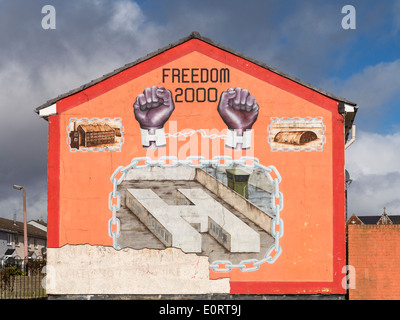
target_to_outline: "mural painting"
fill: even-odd
[[[78,294],[87,283],[87,290],[106,293],[245,293],[289,294],[294,293],[343,293],[339,271],[344,260],[344,241],[341,218],[344,213],[344,134],[342,116],[338,111],[338,98],[286,77],[197,35],[192,36],[117,71],[111,76],[56,101],[57,114],[49,115],[49,256],[54,258],[53,265],[73,271],[76,260],[67,258],[82,250],[83,256],[103,263],[89,262],[90,266],[102,266],[102,280],[87,279],[85,274],[81,275],[80,286],[69,290]],[[63,270],[64,278],[57,280],[70,287]],[[118,275],[128,273],[126,282]],[[109,278],[114,285],[105,286]]]
[[[208,256],[213,262],[210,267],[215,271],[225,270],[235,263],[239,269],[246,268],[245,262],[250,261],[257,262],[253,269],[270,257],[267,253],[278,243],[282,233],[271,234],[271,222],[279,222],[283,231],[283,221],[279,217],[280,206],[272,208],[273,193],[283,198],[278,189],[278,184],[274,185],[269,172],[276,169],[266,168],[258,163],[250,167],[243,158],[236,161],[224,155],[219,155],[209,160],[199,156],[199,165],[192,165],[190,160],[197,156],[192,156],[182,160],[174,157],[175,162],[172,166],[160,161],[147,160],[149,166],[138,171],[135,164],[123,169],[125,178],[120,183],[116,182],[120,205],[117,216],[124,231],[117,235],[109,231],[116,247],[122,247],[163,249],[167,247],[177,247],[186,252],[194,252]],[[259,106],[248,90],[237,87],[222,92],[216,110],[228,128],[224,147],[238,149],[247,149],[251,147],[252,126],[257,119]],[[143,148],[162,148],[167,144],[164,126],[175,109],[173,94],[163,87],[152,86],[147,88],[137,97],[133,106],[135,118],[139,122]],[[230,160],[229,164],[218,164],[221,158]],[[225,264],[224,268],[220,269],[218,264]]]
[[[280,119],[273,117],[269,126],[269,142],[272,152],[281,151],[322,151],[326,140],[325,133],[326,127],[323,123],[322,117],[317,117],[313,118],[309,117],[302,118],[298,117],[289,118],[285,117]]]
[[[70,147],[70,152],[75,152],[79,151],[84,152],[92,151],[95,152],[102,151],[106,152],[113,151],[121,151],[121,147],[123,143],[123,127],[120,119],[89,119],[70,119],[70,123],[67,127],[67,143]]]

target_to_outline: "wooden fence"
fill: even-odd
[[[24,259],[16,258],[10,258],[1,261],[0,270],[0,299],[42,299],[46,298],[46,291],[44,287],[44,279],[45,275],[42,271],[46,264],[46,260],[41,257],[34,259],[30,259],[24,264]]]

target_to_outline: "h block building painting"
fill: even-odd
[[[345,264],[345,144],[357,110],[356,104],[312,86],[212,41],[194,32],[187,37],[76,89],[52,99],[35,110],[49,123],[48,186],[48,264],[52,273],[48,280],[48,295],[79,294],[344,294],[342,269]]]

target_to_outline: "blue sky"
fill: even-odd
[[[22,221],[21,193],[11,188],[14,183],[27,186],[28,218],[46,218],[47,182],[47,123],[36,115],[32,110],[46,101],[92,80],[190,34],[194,29],[204,36],[307,82],[357,103],[360,108],[356,118],[357,140],[346,152],[346,165],[353,181],[349,188],[349,212],[359,215],[378,215],[386,207],[388,213],[400,215],[400,108],[400,0],[377,1],[365,0],[346,1],[338,0],[246,0],[201,0],[143,0],[139,1],[121,0],[0,0],[0,86],[2,90],[0,104],[0,216],[11,218],[15,210]],[[51,4],[56,10],[56,30],[45,30],[41,27],[42,7]],[[344,5],[353,5],[356,10],[356,30],[346,30],[341,27]]]

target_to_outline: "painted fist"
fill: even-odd
[[[257,118],[258,114],[259,106],[258,106],[255,98],[250,94],[248,90],[237,87],[238,88],[233,89],[231,88],[221,94],[221,96],[218,107],[217,109],[221,117],[229,129],[237,131],[240,136],[245,130],[251,129]]]
[[[171,92],[163,87],[152,86],[151,88],[145,88],[143,92],[137,96],[136,100],[133,106],[135,118],[139,123],[141,128],[151,131],[162,128],[171,115],[175,107],[173,101]]]
[[[147,148],[162,147],[166,145],[166,142],[164,130],[164,125],[171,115],[175,108],[174,105],[171,92],[163,87],[152,86],[151,88],[146,88],[142,93],[138,95],[133,106],[135,118],[139,122],[142,140],[142,147]]]

